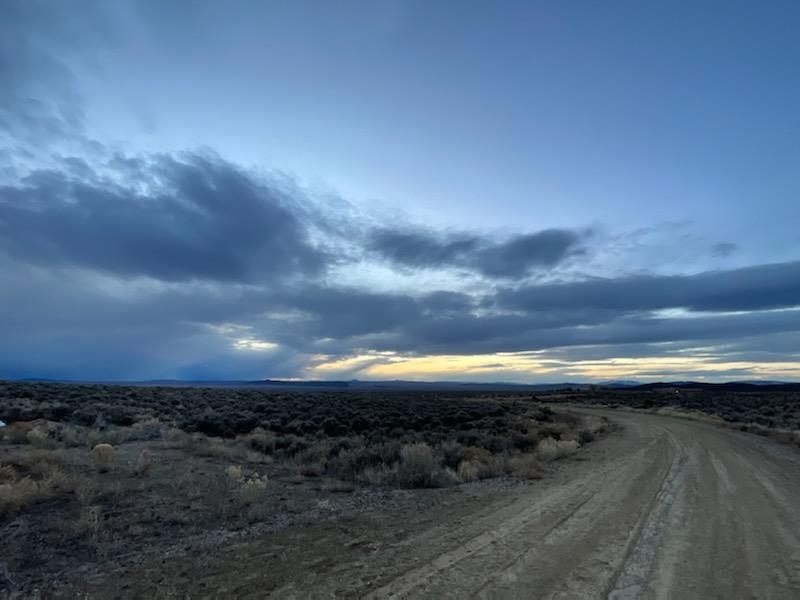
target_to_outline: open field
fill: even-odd
[[[161,598],[481,597],[490,598],[796,598],[800,593],[800,456],[793,436],[797,401],[795,394],[753,396],[598,390],[527,395],[268,393],[251,390],[152,388],[2,383],[3,438],[0,448],[0,597]]]
[[[105,580],[112,572],[167,557],[196,556],[254,536],[290,535],[305,527],[337,522],[363,514],[405,514],[431,508],[452,497],[478,498],[521,486],[551,473],[553,461],[571,455],[609,429],[606,420],[555,412],[526,396],[505,397],[423,394],[266,393],[254,390],[0,383],[0,418],[8,424],[0,430],[0,576],[0,591],[24,596],[36,590],[69,596],[87,582]],[[156,578],[146,593],[156,593],[169,583]],[[337,543],[346,544],[354,540],[339,536]],[[278,577],[272,585],[289,583]]]

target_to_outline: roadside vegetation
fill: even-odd
[[[550,404],[577,404],[602,408],[623,408],[655,412],[659,414],[709,422],[770,438],[780,442],[800,448],[800,391],[749,390],[745,391],[718,390],[705,388],[666,387],[651,390],[631,389],[598,389],[559,391],[540,395],[540,399]]]
[[[148,387],[0,382],[0,499],[0,593],[26,588],[24,580],[41,576],[44,563],[49,573],[70,573],[76,568],[134,559],[139,550],[171,552],[178,548],[211,546],[243,532],[275,530],[299,522],[331,518],[359,510],[385,509],[408,493],[446,493],[425,488],[456,488],[484,480],[506,481],[508,485],[541,478],[552,462],[571,455],[607,431],[607,422],[552,410],[528,396],[403,393],[278,393],[247,389]]]

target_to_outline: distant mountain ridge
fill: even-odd
[[[729,382],[715,383],[693,382],[690,381],[686,382],[657,382],[628,387],[626,389],[634,391],[640,390],[643,391],[663,389],[697,389],[709,391],[752,392],[763,392],[767,391],[782,392],[800,392],[800,383],[792,382]]]
[[[792,392],[800,391],[800,382],[758,381],[737,381],[714,383],[687,381],[672,381],[644,383],[633,380],[617,380],[594,383],[563,382],[559,383],[529,384],[502,382],[465,382],[397,380],[283,380],[275,379],[253,380],[195,380],[163,379],[139,381],[84,381],[29,378],[18,380],[33,383],[58,383],[182,387],[220,387],[277,390],[336,391],[461,391],[490,392],[494,391],[539,392],[565,390],[612,389],[616,390],[649,391],[664,389],[693,389],[741,392],[751,391],[755,392],[776,391]]]
[[[503,382],[460,382],[438,381],[388,380],[282,380],[266,379],[265,380],[219,381],[152,380],[132,383],[136,385],[196,386],[201,387],[239,387],[284,390],[332,390],[369,391],[384,390],[405,391],[544,391],[566,389],[588,388],[590,384],[572,383],[538,384],[523,384]]]

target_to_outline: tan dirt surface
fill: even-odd
[[[434,491],[424,508],[375,512],[232,542],[198,556],[177,556],[84,583],[90,597],[289,598],[367,597],[372,598],[673,598],[677,599],[800,598],[800,453],[767,439],[698,422],[654,415],[584,410],[586,414],[606,415],[622,429],[564,461],[543,482],[486,492],[480,486]]]

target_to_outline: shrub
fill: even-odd
[[[266,475],[260,475],[254,472],[247,477],[240,466],[230,465],[225,470],[229,485],[228,490],[233,489],[241,504],[251,505],[259,501],[265,494],[268,480]]]
[[[317,477],[323,475],[326,470],[326,461],[329,451],[329,445],[325,442],[321,442],[304,450],[295,457],[295,460],[298,464],[298,472],[304,476],[313,477]]]
[[[246,446],[252,449],[265,454],[271,454],[274,452],[276,445],[275,434],[260,427],[256,427],[252,432],[243,436]]]
[[[399,443],[395,442],[380,443],[366,446],[363,439],[357,438],[353,447],[341,450],[334,458],[329,461],[329,471],[344,479],[355,480],[369,467],[379,467],[392,465],[398,461],[401,447]]]
[[[226,476],[232,481],[236,483],[241,483],[244,479],[242,468],[239,466],[229,465],[225,470]]]
[[[109,446],[119,445],[122,441],[121,435],[118,430],[102,429],[92,429],[87,432],[85,440],[88,447],[93,448],[99,445],[111,445]]]
[[[56,447],[55,441],[49,438],[46,432],[36,428],[34,428],[27,432],[26,437],[28,443],[38,448],[51,449]]]
[[[515,449],[524,452],[534,449],[538,443],[538,436],[534,433],[514,433],[512,436],[512,442]]]
[[[478,462],[478,475],[479,479],[486,479],[500,476],[506,473],[508,467],[506,457],[505,455],[494,455],[483,461]]]
[[[423,442],[404,445],[401,449],[397,476],[399,485],[406,487],[431,487],[436,473],[439,469],[439,464],[430,446]]]
[[[0,485],[14,483],[17,479],[16,471],[11,465],[0,466]]]
[[[244,504],[251,505],[260,501],[266,493],[267,479],[266,475],[261,476],[257,474],[253,474],[242,481],[238,492],[240,501]]]
[[[439,449],[446,467],[454,468],[458,468],[461,461],[460,454],[462,448],[461,444],[453,440],[447,440],[440,445]]]
[[[37,503],[44,501],[70,491],[70,480],[60,469],[52,469],[41,480],[35,480],[29,477],[0,484],[0,516],[12,515],[19,511]]]
[[[490,459],[492,455],[489,451],[481,447],[472,446],[462,447],[462,448],[459,454],[461,460],[464,460],[480,462],[486,461]]]
[[[513,475],[527,479],[540,479],[542,476],[542,471],[538,458],[533,454],[520,454],[509,459],[509,469]]]
[[[134,474],[138,476],[144,475],[148,473],[152,467],[153,463],[153,455],[151,451],[145,448],[139,454],[134,470]]]
[[[129,439],[134,440],[140,440],[151,441],[161,438],[165,429],[163,424],[157,419],[151,418],[136,422],[133,426],[132,430],[129,434]]]
[[[90,453],[90,460],[97,471],[102,473],[107,472],[112,465],[114,458],[114,447],[106,443],[101,443],[94,446]]]
[[[383,465],[365,468],[361,475],[361,479],[370,485],[377,486],[387,485],[395,482],[397,477],[397,469]]]
[[[446,466],[445,468],[439,469],[435,472],[432,483],[436,487],[448,487],[460,483],[460,479],[456,471]]]
[[[28,434],[32,430],[32,426],[26,422],[14,422],[3,429],[3,439],[9,443],[14,444],[25,444],[29,443]]]
[[[576,452],[579,446],[578,442],[574,440],[557,440],[549,437],[540,441],[537,447],[536,454],[540,460],[547,462],[560,459],[570,455]]]
[[[464,460],[459,464],[457,473],[460,480],[465,482],[476,481],[479,477],[479,468],[478,463],[468,460]]]

